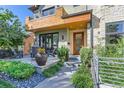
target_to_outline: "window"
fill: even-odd
[[[53,7],[46,9],[42,10],[42,15],[45,16],[51,15],[55,13],[55,7]]]
[[[59,35],[58,33],[46,33],[48,34],[43,34],[39,35],[39,45],[40,47],[44,47],[46,49],[50,49],[57,48],[58,47]]]
[[[38,10],[36,11],[34,11],[34,18],[39,18],[39,14]]]
[[[123,36],[124,38],[124,22],[113,22],[111,23],[107,23],[106,26],[106,44],[117,44],[117,40],[122,38]]]
[[[81,5],[73,5],[73,7],[77,7]]]

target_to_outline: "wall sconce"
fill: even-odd
[[[62,35],[62,40],[64,40],[64,35]]]

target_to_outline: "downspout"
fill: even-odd
[[[90,22],[91,34],[90,39],[91,37],[90,41],[91,39],[91,44],[92,54],[92,58],[94,55],[94,48],[93,50],[94,46],[93,48],[94,42],[93,38],[94,40],[93,33],[94,35],[93,30],[93,13],[92,15],[93,11],[92,9],[91,12],[90,20],[91,18]],[[96,83],[96,87],[99,88],[99,72],[99,68],[97,69],[98,71],[97,75],[98,77],[95,78],[98,80]],[[92,64],[93,62],[93,58],[92,59]],[[99,62],[98,65],[99,67]]]
[[[93,51],[93,28],[92,21],[93,23],[92,19],[93,21],[92,16],[92,11],[91,9],[91,13],[90,20],[91,18],[90,23],[91,33],[90,37],[91,43],[91,47]]]

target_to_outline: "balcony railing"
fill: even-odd
[[[55,14],[47,16],[42,16],[38,18],[28,17],[26,19],[26,29],[31,31],[31,30],[35,31],[36,30],[42,30],[40,29],[44,30],[49,29],[49,30],[57,28],[57,29],[61,29],[66,27],[64,26],[73,25],[70,23],[73,23],[78,22],[76,23],[82,22],[80,23],[85,22],[84,24],[88,22],[89,22],[90,18],[91,10],[87,11],[87,8],[86,8],[80,12],[71,14],[67,14],[63,7],[58,7],[55,12]]]
[[[52,16],[56,14],[56,10],[55,13],[51,15],[46,16],[38,15],[38,17],[35,17],[31,16],[30,15],[29,20],[33,20],[46,17]],[[89,10],[87,5],[83,5],[85,6],[81,9],[80,13],[81,12]],[[67,14],[64,9],[63,7],[60,8],[63,8],[63,12],[62,16],[68,15]]]

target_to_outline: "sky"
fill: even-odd
[[[25,24],[25,20],[26,16],[33,16],[32,12],[28,9],[29,5],[0,5],[0,8],[8,9],[12,11],[14,14],[14,15],[18,16],[23,25]]]

